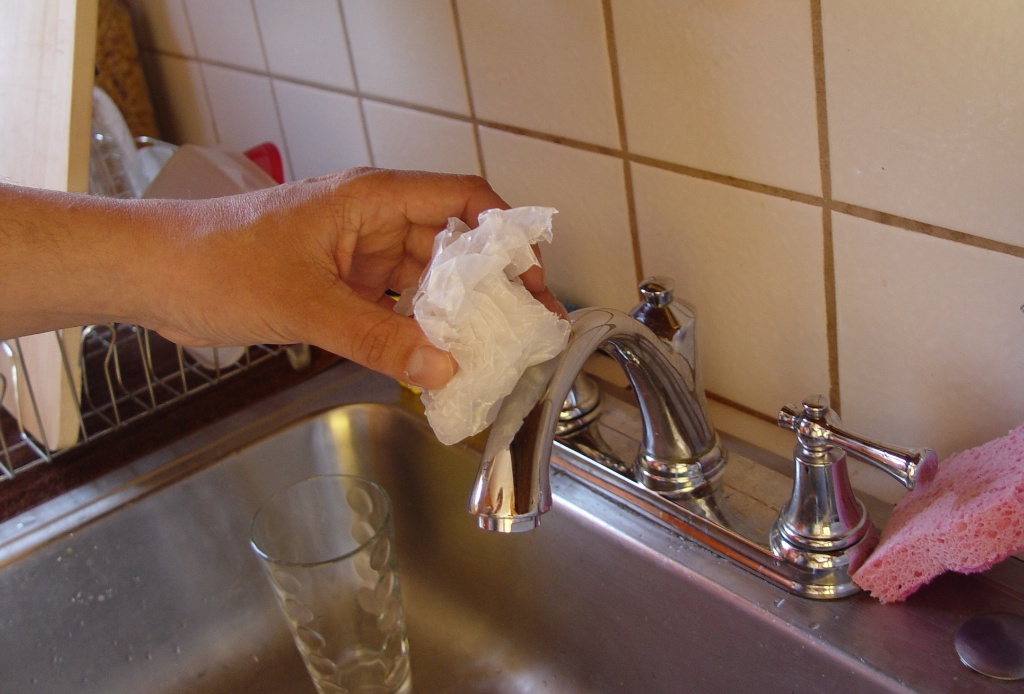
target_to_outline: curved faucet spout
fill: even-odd
[[[553,360],[528,371],[500,409],[488,440],[470,499],[470,512],[477,516],[481,528],[501,532],[515,532],[535,528],[551,503],[549,476],[551,450],[560,411],[578,375],[591,355],[600,348],[609,353],[625,372],[635,391],[641,413],[643,434],[635,471],[636,479],[649,488],[669,496],[707,493],[721,475],[726,457],[707,414],[705,398],[690,364],[650,329],[624,313],[610,309],[587,308],[571,313],[572,333],[565,351]]]

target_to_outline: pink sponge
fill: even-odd
[[[855,583],[883,602],[901,601],[939,574],[949,570],[967,574],[982,571],[1024,548],[1024,428],[1024,424],[1003,437],[954,455],[939,465],[938,472],[932,483],[906,494],[897,505],[876,549],[853,575]]]

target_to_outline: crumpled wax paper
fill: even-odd
[[[472,229],[455,217],[435,240],[432,260],[421,279],[419,287],[405,291],[395,310],[414,316],[432,344],[451,353],[459,365],[458,372],[444,388],[423,391],[422,398],[429,423],[442,444],[450,445],[485,429],[494,419],[502,403],[528,368],[552,359],[566,347],[571,324],[548,310],[523,285],[518,276],[539,262],[530,245],[552,239],[551,219],[556,209],[543,207],[523,207],[506,210],[491,209],[479,215],[479,227]]]

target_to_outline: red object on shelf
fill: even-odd
[[[244,152],[246,156],[275,180],[279,184],[284,183],[284,175],[283,162],[279,149],[271,142],[265,142],[250,149]]]

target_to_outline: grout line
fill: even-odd
[[[627,132],[624,111],[624,101],[622,96],[621,83],[613,14],[611,0],[602,0],[603,11],[610,72],[613,94],[613,106],[616,118],[620,148],[624,152],[628,152]]]
[[[825,303],[827,352],[829,377],[829,399],[832,407],[837,413],[841,413],[841,390],[839,360],[838,317],[836,274],[832,217],[832,199],[830,145],[829,138],[822,13],[820,0],[810,0],[813,63],[818,133],[819,161],[822,195],[822,232],[824,299]]]
[[[476,150],[478,170],[481,176],[486,178],[486,170],[480,133],[480,124],[476,117],[475,106],[470,78],[462,25],[458,9],[457,0],[450,0],[451,8],[455,30],[457,47],[469,111],[469,120],[472,126],[472,131]]]
[[[651,157],[629,153],[625,155],[631,162],[645,165],[694,178],[717,183],[731,187],[819,207],[825,204],[821,196],[799,192],[742,179],[683,165],[656,159]]]
[[[355,97],[360,116],[364,142],[369,160],[370,166],[376,166],[375,159],[375,154],[372,146],[366,114],[363,95],[360,89],[354,54],[346,20],[343,0],[335,0],[341,22],[354,89],[353,91],[346,90],[328,89],[332,91],[338,91]]]
[[[645,278],[641,249],[631,162],[628,157],[629,150],[620,75],[612,5],[610,0],[603,0],[602,5],[611,79],[612,83],[613,103],[618,129],[619,144],[623,157],[623,177],[627,209],[627,216],[633,256],[635,281],[638,286]]]
[[[623,172],[627,210],[627,215],[633,254],[635,279],[638,288],[645,278],[639,234],[639,227],[635,194],[632,175],[632,163],[626,158],[623,162]]]
[[[183,13],[185,18],[191,44],[197,55],[181,55],[174,53],[167,53],[166,55],[200,63],[198,72],[202,90],[202,97],[205,101],[207,111],[215,140],[219,143],[220,137],[216,121],[216,118],[210,97],[204,71],[202,70],[201,61],[198,55],[198,49],[194,31],[192,27],[192,21],[189,15],[187,4],[181,3]],[[161,52],[153,50],[153,55],[160,56]]]
[[[777,418],[728,398],[719,395],[711,391],[707,391],[706,394],[707,399],[712,400],[720,404],[773,425],[778,425]]]
[[[250,0],[250,9],[253,15],[253,21],[256,27],[257,38],[261,55],[269,84],[270,92],[281,140],[284,160],[287,172],[287,179],[294,180],[294,170],[291,159],[287,134],[284,125],[275,84],[276,80],[270,73],[269,61],[267,56],[262,27],[253,0]]]
[[[1024,247],[990,239],[964,232],[852,204],[834,201],[831,206],[834,211],[881,224],[953,242],[1018,258],[1024,258]]]
[[[474,120],[481,126],[499,130],[511,134],[520,135],[555,144],[563,145],[584,151],[601,154],[617,158],[623,158],[625,153],[621,150],[572,138],[514,126],[496,121],[478,118]]]

